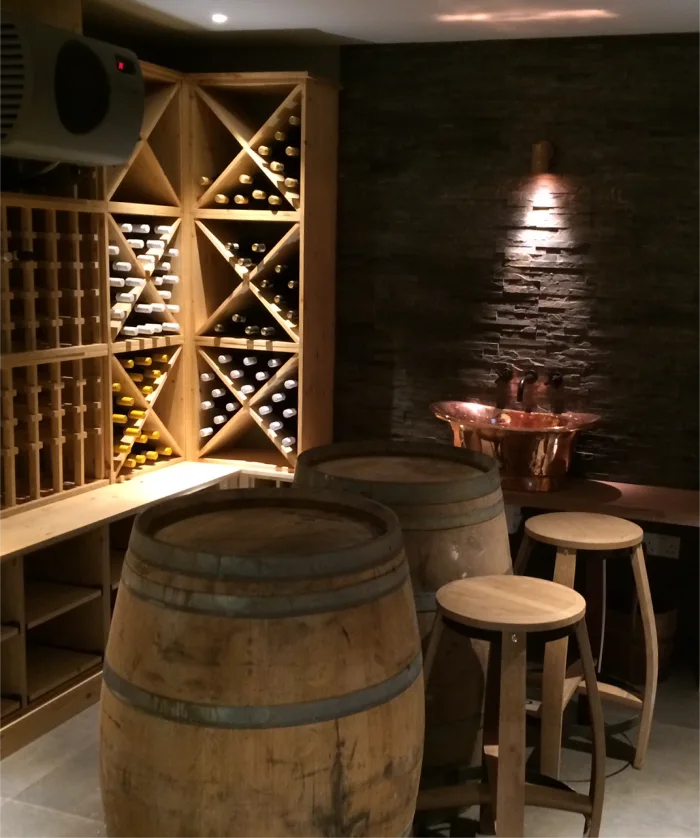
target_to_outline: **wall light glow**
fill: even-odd
[[[219,13],[214,13],[211,17],[212,21],[217,24],[222,24],[227,22],[228,18],[226,15]]]
[[[605,9],[576,9],[570,10],[509,11],[484,13],[444,14],[438,15],[437,19],[442,22],[476,22],[499,23],[535,22],[618,18],[617,14]]]

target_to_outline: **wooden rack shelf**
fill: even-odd
[[[50,646],[30,644],[27,648],[27,690],[29,703],[36,701],[47,693],[71,681],[80,675],[100,665],[102,660],[101,655]]]
[[[101,590],[86,587],[39,580],[29,580],[25,583],[26,613],[26,624],[28,629],[33,628],[96,598],[101,597]]]

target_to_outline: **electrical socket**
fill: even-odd
[[[673,559],[678,559],[680,554],[680,545],[681,541],[680,537],[676,536],[665,535],[657,533],[645,533],[643,540],[647,554],[650,556]]]

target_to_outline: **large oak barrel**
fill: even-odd
[[[415,595],[421,633],[424,640],[435,617],[435,591],[445,583],[461,578],[513,572],[497,462],[482,454],[432,442],[379,442],[338,444],[307,450],[298,459],[294,483],[310,488],[339,490],[359,494],[389,506],[397,515],[402,526]],[[488,650],[484,642],[471,640],[447,629],[436,656],[427,693],[426,733],[424,764],[428,768],[458,766],[472,762],[480,745],[481,712]]]
[[[410,829],[419,782],[424,726],[422,660],[411,585],[398,522],[392,512],[366,500],[291,489],[216,491],[163,503],[144,512],[136,521],[125,562],[107,649],[101,703],[101,784],[109,836],[400,836]]]

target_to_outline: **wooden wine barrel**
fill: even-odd
[[[424,730],[424,706],[421,650],[408,569],[396,516],[376,503],[290,489],[211,492],[160,504],[139,515],[130,540],[107,647],[101,703],[101,784],[109,836],[401,836],[410,831],[419,781]]]
[[[310,488],[339,490],[365,496],[392,508],[401,523],[413,584],[421,634],[425,640],[434,619],[436,589],[455,579],[484,575],[513,573],[497,462],[479,453],[431,442],[340,443],[308,450],[297,461],[295,484]],[[483,641],[473,641],[447,629],[433,667],[427,697],[424,764],[428,769],[455,766],[472,763],[480,746],[480,726],[488,648]]]

